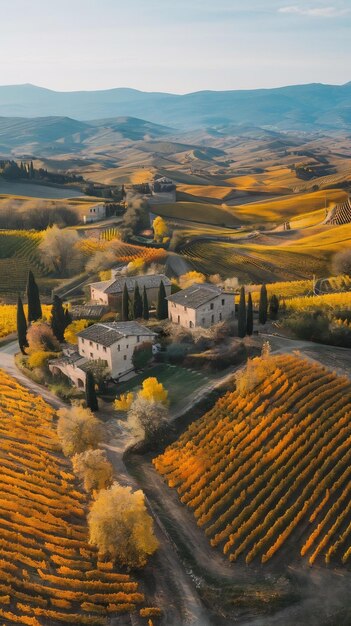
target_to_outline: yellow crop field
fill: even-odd
[[[32,394],[0,370],[0,464],[1,468],[0,477],[0,618],[2,623],[35,626],[64,623],[97,626],[107,624],[108,619],[122,613],[128,613],[144,602],[144,597],[129,574],[116,571],[111,562],[99,562],[96,550],[89,545],[86,520],[87,498],[78,487],[69,462],[62,456],[58,439],[54,426],[54,411],[39,397]]]
[[[192,511],[196,521],[213,547],[219,548],[231,561],[265,563],[281,555],[285,562],[304,557],[309,564],[349,565],[351,553],[351,526],[349,522],[351,507],[351,421],[351,383],[346,377],[339,377],[318,364],[290,355],[280,355],[254,359],[239,379],[237,389],[218,400],[214,408],[190,425],[181,436],[152,462],[170,487],[177,490],[180,501]]]
[[[338,311],[339,310],[351,310],[351,291],[346,291],[348,292],[333,293],[315,296],[297,297],[291,298],[286,301],[286,306],[288,310],[300,311],[300,312],[319,309],[324,310]]]
[[[177,190],[188,194],[196,197],[203,198],[215,199],[224,201],[233,192],[233,188],[229,186],[203,185],[178,185]]]
[[[0,338],[5,336],[16,331],[17,325],[16,321],[17,311],[17,306],[15,305],[0,304]],[[42,309],[43,317],[49,320],[51,313],[51,305],[42,305]],[[24,305],[24,310],[27,318],[28,306]]]
[[[271,283],[266,285],[269,298],[274,294],[281,298],[287,299],[310,295],[312,296],[314,284],[313,278],[304,280],[279,282]],[[317,288],[323,291],[333,292],[334,291],[344,291],[351,290],[351,278],[346,275],[339,275],[323,279],[323,283],[319,286],[319,282],[317,280]],[[248,285],[247,290],[251,292],[253,302],[258,304],[260,296],[260,285]]]

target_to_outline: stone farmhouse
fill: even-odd
[[[64,357],[49,362],[49,368],[53,375],[61,373],[68,377],[74,385],[80,388],[85,388],[86,374],[92,362],[100,359],[105,361],[110,377],[116,380],[134,372],[132,360],[133,353],[136,346],[144,342],[154,343],[157,334],[137,322],[125,322],[97,323],[90,326],[77,334],[78,346],[70,346],[64,349]]]
[[[87,214],[83,216],[83,222],[86,224],[95,222],[106,218],[106,208],[105,204],[102,202],[94,205],[90,207]]]
[[[109,280],[90,284],[90,298],[92,303],[106,305],[111,309],[117,311],[121,309],[122,297],[125,283],[127,286],[129,296],[133,297],[135,287],[137,283],[142,296],[145,285],[149,304],[149,307],[157,302],[158,293],[161,281],[163,282],[165,288],[166,296],[171,295],[171,281],[163,274],[153,275],[140,275],[132,277],[117,276]]]
[[[217,323],[222,321],[234,319],[235,315],[235,306],[234,295],[225,292],[220,288],[212,284],[207,283],[201,284],[195,283],[189,287],[167,297],[168,303],[168,317],[174,323],[186,328],[192,328],[201,327],[208,328]]]

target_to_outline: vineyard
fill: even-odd
[[[298,311],[301,312],[319,309],[326,311],[342,311],[351,309],[351,291],[348,292],[332,293],[316,296],[297,297],[288,299],[285,303],[288,310]]]
[[[110,249],[116,255],[116,262],[129,262],[139,258],[144,260],[147,263],[155,262],[156,263],[165,261],[167,254],[163,248],[151,248],[120,242],[118,240],[102,238],[84,238],[79,243],[79,247],[83,254],[88,257],[97,252],[101,252]],[[112,248],[110,247],[111,243],[114,244]]]
[[[35,397],[1,371],[0,429],[1,433],[0,528],[0,616],[2,624],[38,626],[65,624],[104,625],[108,616],[134,611],[144,600],[143,594],[138,591],[138,584],[126,573],[116,572],[112,563],[98,560],[96,551],[88,543],[86,520],[86,497],[77,487],[69,464],[60,453],[59,441],[53,428],[53,411],[41,398]],[[141,609],[142,613],[148,614],[148,609]]]
[[[42,263],[39,256],[37,248],[41,239],[41,233],[30,231],[9,231],[0,231],[0,273],[1,277],[0,290],[0,294],[15,294],[24,290],[29,269],[32,269],[37,277],[46,276],[48,271]]]
[[[274,294],[281,298],[287,299],[302,296],[312,295],[313,291],[313,279],[308,280],[277,282],[266,285],[269,298]],[[337,276],[333,276],[322,281],[318,281],[315,287],[317,292],[319,289],[324,292],[345,291],[351,289],[351,278],[346,275],[341,275]],[[258,303],[260,295],[260,285],[249,285],[246,289],[252,293],[253,302]]]
[[[16,331],[17,327],[17,305],[6,305],[0,304],[0,338],[5,336]],[[42,305],[42,309],[43,317],[49,320],[51,313],[51,305]],[[24,305],[24,310],[27,318],[27,305]]]
[[[351,555],[351,459],[350,454],[351,432],[351,383],[346,377],[340,377],[317,364],[290,355],[266,356],[249,361],[247,370],[238,377],[237,390],[222,397],[208,413],[190,425],[181,437],[152,462],[171,488],[176,488],[181,502],[191,508],[198,525],[205,533],[212,546],[221,549],[230,561],[258,562],[265,563],[282,554],[284,561],[303,557],[310,564],[349,565]]]

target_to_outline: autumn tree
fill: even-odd
[[[152,517],[148,514],[145,504],[145,497],[141,490],[133,492],[131,487],[123,487],[115,482],[110,488],[100,490],[92,506],[88,516],[89,534],[89,542],[98,548],[99,554],[113,559],[120,566],[125,566],[129,568],[139,568],[145,566],[149,557],[157,550],[158,543],[154,534]]]
[[[191,271],[184,274],[179,277],[179,286],[183,289],[184,289],[190,286],[195,283],[205,283],[206,281],[206,276],[203,274],[199,272],[195,271]]]
[[[164,237],[168,235],[168,227],[165,221],[161,216],[157,216],[153,221],[153,223],[154,237],[155,241],[163,243],[162,242]]]
[[[151,402],[159,402],[165,406],[168,406],[169,402],[168,397],[168,391],[164,388],[163,384],[158,381],[156,377],[149,377],[144,380],[142,384],[142,388],[139,392],[139,397],[143,398]]]
[[[265,324],[267,320],[268,306],[268,301],[267,288],[265,284],[262,284],[260,291],[259,312],[259,323],[263,325]]]
[[[126,282],[125,281],[122,296],[122,310],[121,315],[122,321],[128,321],[129,319],[129,312],[130,306],[128,290]]]
[[[32,271],[29,269],[26,288],[26,292],[28,305],[28,321],[29,325],[32,322],[42,318],[42,311],[40,299],[39,290]]]
[[[89,369],[86,373],[86,379],[85,392],[86,404],[89,409],[94,412],[99,410],[99,406],[96,391],[94,374]]]
[[[156,312],[157,319],[161,320],[166,319],[167,319],[168,315],[168,303],[166,299],[166,293],[163,281],[161,280],[158,292],[158,296]]]
[[[342,274],[351,275],[351,248],[347,248],[339,251],[333,256],[332,263],[332,270],[333,274]]]
[[[45,322],[36,321],[32,323],[29,328],[27,332],[27,339],[30,352],[39,351],[56,352],[60,350],[60,345],[51,328],[49,324]]]
[[[148,320],[149,318],[149,306],[147,293],[145,285],[144,284],[143,295],[143,313],[142,315],[144,320]]]
[[[64,335],[64,340],[68,343],[73,344],[77,344],[78,342],[77,334],[83,330],[89,325],[89,321],[85,319],[79,319],[81,320],[76,320],[72,322],[66,327]]]
[[[84,452],[89,449],[96,449],[100,443],[104,441],[105,437],[104,429],[102,424],[94,415],[91,410],[78,405],[72,405],[71,407],[63,408],[57,412],[58,417],[57,432],[65,455],[70,456]]]
[[[27,334],[27,323],[24,311],[23,304],[22,300],[20,296],[18,296],[17,307],[17,334],[19,347],[23,355],[26,353],[26,348],[28,347]]]
[[[134,400],[134,396],[133,392],[129,392],[127,393],[121,394],[114,402],[114,406],[117,411],[120,411],[125,412],[129,410]]]
[[[133,401],[128,412],[128,423],[135,436],[145,440],[147,442],[153,444],[162,439],[169,420],[169,413],[166,405],[159,401],[153,401],[141,396],[138,394],[137,398]]]
[[[44,262],[50,270],[63,277],[67,275],[69,269],[73,262],[77,261],[80,256],[78,248],[79,236],[76,230],[71,230],[61,229],[55,225],[46,230],[42,240],[39,246],[42,256]]]
[[[133,315],[134,319],[138,319],[142,317],[143,309],[143,303],[138,284],[136,281],[135,286],[134,292],[133,307]]]
[[[240,291],[240,295],[238,313],[238,335],[240,338],[244,338],[246,334],[246,309],[245,290],[244,286],[242,286]]]
[[[73,455],[72,462],[74,471],[83,482],[84,489],[88,492],[105,489],[112,484],[113,474],[113,468],[111,464],[107,459],[105,451],[98,449],[89,449],[84,452]]]
[[[249,291],[248,298],[247,309],[246,330],[247,335],[250,336],[253,334],[253,306],[251,293]]]

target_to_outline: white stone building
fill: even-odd
[[[78,387],[85,388],[86,374],[92,361],[102,360],[106,362],[106,366],[110,377],[117,380],[134,371],[132,360],[133,353],[136,346],[144,342],[154,343],[157,334],[135,321],[129,322],[120,322],[98,323],[90,326],[77,334],[78,340],[77,348],[71,346],[65,349],[63,357],[50,362],[49,366],[50,370],[54,375],[60,372],[66,376]]]
[[[106,207],[104,203],[98,203],[90,207],[87,214],[83,216],[83,222],[86,224],[95,222],[106,218]]]
[[[114,310],[119,310],[122,302],[122,294],[126,283],[129,295],[133,299],[134,290],[137,283],[142,297],[143,291],[145,285],[149,306],[156,304],[161,280],[165,288],[166,295],[171,295],[171,282],[165,274],[141,275],[128,277],[120,276],[116,276],[109,280],[90,284],[90,296],[91,302],[108,306]]]
[[[235,304],[234,295],[225,292],[220,288],[210,283],[199,284],[195,283],[189,287],[178,292],[168,297],[168,317],[174,323],[186,328],[192,328],[201,327],[208,328],[217,323],[222,321],[235,319]]]

